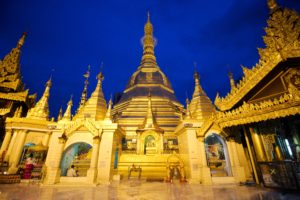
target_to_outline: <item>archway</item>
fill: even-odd
[[[207,161],[207,165],[208,165],[211,171],[211,175],[215,177],[231,176],[231,171],[229,158],[226,144],[223,139],[222,137],[221,137],[217,134],[214,133],[209,135],[205,138],[205,148]]]
[[[66,148],[64,152],[63,153],[61,164],[61,176],[66,176],[67,174],[68,169],[73,165],[74,165],[78,176],[86,176],[87,174],[87,170],[89,169],[90,165],[91,158],[92,152],[92,147],[90,144],[83,142],[78,142],[80,143],[75,143]]]

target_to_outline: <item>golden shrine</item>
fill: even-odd
[[[51,79],[47,81],[45,91],[37,103],[26,113],[20,109],[14,116],[7,117],[5,123],[5,135],[0,151],[0,155],[9,167],[5,173],[16,174],[32,154],[41,168],[41,180],[44,185],[63,184],[84,184],[88,185],[107,184],[114,180],[139,178],[151,181],[156,180],[189,182],[208,185],[252,181],[272,187],[299,189],[300,133],[300,17],[298,13],[289,9],[280,7],[275,0],[268,0],[270,15],[263,39],[267,47],[259,49],[260,60],[253,68],[243,67],[244,76],[237,84],[230,73],[229,75],[231,90],[226,97],[217,96],[213,105],[201,86],[198,72],[194,73],[195,88],[191,101],[186,100],[186,108],[178,102],[170,82],[157,63],[154,51],[155,41],[149,14],[144,28],[143,53],[139,67],[132,75],[120,99],[113,106],[111,98],[107,106],[102,89],[104,77],[101,71],[97,76],[97,85],[89,98],[87,94],[89,69],[85,75],[84,87],[78,108],[73,117],[70,109],[73,105],[71,98],[64,113],[61,109],[57,121],[49,120],[49,110],[48,101],[50,97]],[[0,94],[0,98],[10,101],[16,100],[17,93],[24,93],[21,105],[30,107],[31,96],[16,87]],[[5,58],[0,64],[2,81],[0,87],[9,88],[12,82],[20,79],[8,79],[12,72],[5,71],[8,62]],[[73,164],[77,172],[77,177],[68,177],[67,172]],[[15,51],[19,51],[25,37],[23,35]]]

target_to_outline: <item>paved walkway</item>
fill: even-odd
[[[285,194],[269,189],[262,188],[257,186],[238,186],[232,185],[204,186],[196,184],[184,184],[176,183],[172,184],[168,183],[146,182],[135,180],[131,181],[125,181],[120,183],[116,182],[106,186],[89,187],[75,186],[62,187],[62,186],[41,187],[36,184],[24,184],[0,185],[0,200],[37,200],[35,199],[48,200],[52,199],[59,200],[87,200],[98,199],[103,200],[107,199],[124,200],[161,200],[165,199],[170,200],[176,199],[185,200],[210,200],[214,199],[229,200],[261,200],[300,199],[300,195],[293,193],[285,193]]]

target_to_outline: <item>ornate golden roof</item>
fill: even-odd
[[[280,63],[284,61],[288,58],[293,58],[300,57],[300,16],[296,11],[285,8],[284,9],[279,7],[274,0],[269,0],[268,4],[271,10],[271,14],[269,19],[267,20],[268,25],[265,29],[266,34],[263,38],[266,45],[266,47],[259,50],[260,59],[258,63],[251,69],[243,67],[244,77],[237,83],[235,87],[232,87],[230,92],[226,96],[221,98],[218,94],[215,100],[215,105],[222,111],[228,110],[233,108],[237,104],[243,101],[244,96],[251,90],[267,75]]]
[[[48,103],[50,94],[50,90],[52,83],[51,78],[47,81],[45,90],[41,98],[40,99],[33,108],[28,111],[27,118],[34,119],[44,120],[48,120],[49,118],[49,105]]]
[[[16,47],[12,49],[10,53],[6,55],[2,61],[0,59],[0,86],[3,87],[7,87],[16,90],[17,88],[14,83],[20,83],[19,78],[20,80],[20,59],[21,49],[24,43],[26,37],[26,33],[25,32],[19,40]],[[12,84],[8,83],[12,82]]]

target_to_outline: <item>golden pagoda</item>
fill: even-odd
[[[299,179],[292,174],[299,173],[300,147],[299,133],[300,121],[300,71],[300,15],[296,12],[279,6],[275,0],[268,0],[270,15],[264,38],[266,48],[259,49],[260,61],[250,69],[243,66],[244,78],[236,82],[230,72],[229,76],[231,91],[224,97],[217,96],[213,104],[201,87],[199,72],[194,72],[194,91],[190,102],[187,96],[186,109],[177,100],[170,82],[157,63],[154,52],[155,40],[149,14],[144,28],[143,53],[140,65],[132,75],[118,102],[113,105],[111,98],[107,106],[102,89],[104,78],[101,70],[97,76],[97,86],[89,97],[87,92],[90,73],[89,68],[85,75],[84,87],[76,113],[72,115],[73,101],[71,96],[64,113],[61,107],[57,121],[49,118],[49,101],[52,82],[51,78],[46,84],[44,93],[35,106],[30,109],[26,115],[19,109],[14,116],[7,117],[5,124],[6,133],[0,152],[8,167],[7,173],[14,174],[26,168],[26,158],[32,153],[38,161],[35,174],[39,171],[42,184],[49,185],[68,185],[73,184],[88,185],[109,184],[112,180],[139,179],[150,181],[179,181],[205,185],[253,182],[270,187],[293,189],[299,189]],[[78,177],[67,177],[67,171],[73,164],[78,172]],[[8,90],[16,96],[14,92],[23,90]],[[3,75],[9,73],[4,70]],[[5,79],[4,84],[10,82]]]

